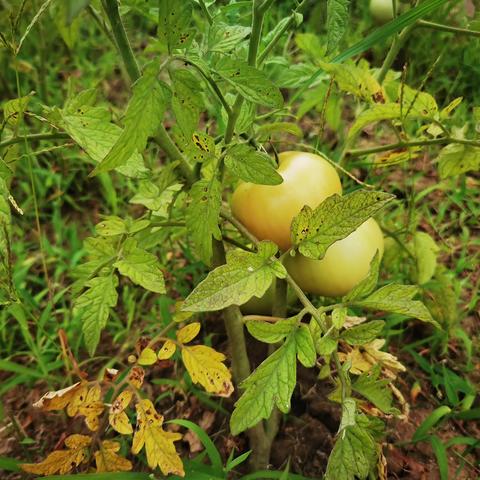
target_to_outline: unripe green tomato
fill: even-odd
[[[272,315],[272,311],[275,295],[275,283],[274,281],[270,287],[262,297],[253,296],[249,301],[239,307],[244,315]],[[287,288],[287,305],[293,305],[297,299],[295,292],[291,288]]]
[[[245,182],[239,184],[232,196],[231,204],[233,215],[255,236],[261,240],[270,240],[274,242],[284,251],[291,247],[290,228],[292,220],[306,204],[315,209],[323,200],[336,193],[341,195],[342,189],[339,177],[334,167],[322,157],[310,153],[294,151],[280,153],[278,172],[283,178],[283,183],[276,185],[261,185]]]
[[[331,297],[344,296],[368,275],[371,261],[378,249],[381,258],[384,250],[384,241],[382,231],[374,219],[370,218],[347,237],[335,243],[328,248],[324,257],[320,260],[311,259],[298,254],[294,257],[288,257],[285,261],[285,265],[289,273],[301,288],[306,292]]]
[[[393,4],[393,0],[370,0],[370,11],[372,16],[378,23],[383,24],[388,22],[392,20],[394,15]]]

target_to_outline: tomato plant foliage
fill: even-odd
[[[338,122],[327,104],[349,98],[359,106],[335,161],[318,151],[329,162],[348,174],[348,158],[388,152],[386,157],[372,157],[374,165],[384,169],[410,160],[423,145],[440,145],[437,163],[441,179],[479,169],[480,143],[449,129],[450,115],[462,99],[441,109],[432,95],[409,86],[392,70],[380,75],[364,60],[335,61],[349,24],[349,0],[327,1],[327,45],[322,47],[314,33],[297,33],[298,56],[280,59],[272,56],[280,42],[301,27],[306,1],[295,2],[270,33],[261,29],[273,1],[223,2],[160,0],[155,8],[128,0],[120,11],[116,0],[103,0],[100,13],[95,2],[86,2],[57,19],[65,36],[74,22],[93,10],[113,42],[130,81],[125,109],[104,103],[96,89],[71,92],[62,107],[41,105],[41,115],[30,110],[31,96],[20,96],[3,104],[0,173],[0,304],[8,305],[18,300],[12,274],[12,211],[22,214],[13,196],[19,142],[35,141],[35,131],[47,140],[65,139],[78,148],[80,161],[88,167],[90,177],[122,179],[131,208],[120,214],[106,210],[91,236],[83,241],[85,255],[71,274],[70,302],[88,354],[94,356],[109,325],[124,314],[124,292],[134,289],[151,303],[161,296],[179,299],[168,267],[173,251],[190,251],[190,261],[201,263],[204,279],[195,278],[191,289],[176,304],[173,320],[128,344],[128,360],[91,379],[75,362],[76,383],[67,388],[47,393],[36,406],[46,411],[65,409],[69,417],[82,416],[87,435],[73,434],[64,438],[65,448],[56,450],[39,463],[22,465],[25,471],[43,475],[64,474],[95,463],[97,472],[132,470],[125,445],[134,457],[144,451],[148,468],[183,477],[185,468],[175,446],[183,434],[168,428],[146,386],[150,367],[160,362],[176,362],[194,384],[213,396],[237,396],[229,422],[232,435],[248,432],[254,467],[265,467],[273,438],[269,430],[279,412],[289,414],[299,366],[327,372],[322,381],[332,384],[330,399],[339,405],[342,414],[336,441],[326,467],[326,479],[345,480],[370,478],[381,459],[382,417],[401,413],[393,404],[391,384],[404,367],[395,356],[382,350],[384,319],[367,319],[371,312],[392,313],[440,328],[440,324],[418,296],[420,287],[434,278],[438,248],[427,232],[416,232],[408,252],[416,258],[416,285],[403,285],[380,278],[381,252],[372,257],[369,274],[342,297],[333,299],[306,296],[284,265],[285,255],[300,255],[320,261],[332,245],[350,235],[371,217],[380,215],[399,202],[394,195],[364,184],[297,211],[290,226],[291,247],[283,251],[270,238],[259,240],[232,214],[227,200],[240,181],[275,188],[285,181],[278,172],[276,150],[285,136],[302,137],[298,113],[321,107],[326,123]],[[229,343],[227,355],[201,342],[201,313],[222,311]],[[400,140],[389,148],[375,147],[366,152],[353,148],[366,127],[382,123],[392,126]],[[138,12],[156,37],[143,36],[149,47],[134,54],[121,19]],[[238,307],[274,288],[275,294],[272,316],[253,315],[244,319]],[[258,343],[270,344],[269,353],[252,372],[246,346],[246,331]],[[299,299],[298,305],[286,312],[286,283]],[[5,43],[15,56],[23,43],[5,38]],[[302,99],[299,111],[288,101],[297,93]],[[402,22],[415,21],[420,14],[417,10]],[[420,11],[427,14],[435,3],[431,1]],[[313,77],[321,79],[310,86]]]

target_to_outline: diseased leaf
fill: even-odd
[[[192,187],[190,191],[190,203],[187,209],[186,218],[187,230],[193,241],[197,252],[200,257],[205,263],[210,264],[212,256],[212,237],[217,240],[221,240],[221,232],[218,225],[219,221],[221,205],[221,184],[215,177],[210,180],[198,180]]]
[[[402,98],[401,111],[401,115],[404,117],[408,116],[429,117],[435,117],[438,112],[438,107],[434,97],[427,93],[416,90],[404,84],[399,86],[398,99]]]
[[[191,135],[197,129],[200,113],[204,107],[201,94],[203,87],[195,75],[190,71],[186,69],[176,69],[169,73],[171,74],[173,92],[172,101],[172,106],[177,124],[185,135]]]
[[[247,182],[265,185],[276,185],[282,183],[283,179],[276,169],[269,155],[256,150],[250,146],[245,144],[237,144],[230,148],[225,158],[225,164],[234,175]]]
[[[108,216],[105,218],[95,226],[96,233],[101,236],[105,237],[121,235],[127,233],[127,227],[124,220],[117,216]]]
[[[338,46],[345,33],[349,19],[349,12],[350,0],[328,0],[327,5],[327,54],[333,53]]]
[[[117,304],[118,296],[116,289],[118,282],[118,278],[114,275],[109,275],[102,277],[96,277],[86,282],[87,290],[74,301],[74,312],[79,315],[83,323],[82,328],[86,345],[90,355],[94,354],[100,338],[100,334],[107,322],[110,313],[110,309]]]
[[[200,331],[202,325],[198,322],[193,322],[178,330],[176,334],[178,342],[185,344],[193,340],[197,336]]]
[[[112,428],[119,433],[124,435],[128,435],[133,433],[133,429],[128,417],[124,410],[127,408],[131,401],[134,393],[130,390],[125,390],[119,394],[113,402],[110,408],[109,413],[109,423]]]
[[[131,462],[117,453],[120,449],[120,444],[121,443],[109,440],[101,441],[100,449],[96,451],[94,455],[96,464],[96,472],[115,472],[128,471],[132,470],[133,466]]]
[[[23,122],[24,113],[27,109],[28,104],[32,98],[32,94],[7,101],[2,105],[4,119],[6,123],[14,129]]]
[[[124,129],[106,156],[89,176],[98,174],[126,164],[129,158],[136,152],[141,153],[145,149],[148,137],[153,134],[161,122],[171,94],[168,86],[157,79],[159,66],[158,62],[153,62],[147,66],[143,74],[132,87],[133,93],[125,113],[124,122]]]
[[[168,359],[172,357],[176,350],[176,344],[171,341],[167,340],[158,352],[157,356],[159,360],[164,360]]]
[[[254,103],[271,107],[281,107],[283,104],[283,98],[281,93],[277,86],[266,76],[264,72],[248,65],[246,62],[232,57],[224,57],[216,64],[216,73],[236,89],[239,94],[246,99]]]
[[[85,422],[87,426],[90,430],[94,431],[98,430],[99,424],[99,417],[105,408],[102,399],[101,394],[101,390],[100,385],[96,384],[88,390],[84,400],[78,407],[78,414],[85,416]]]
[[[394,199],[393,195],[381,192],[359,190],[342,197],[336,194],[326,198],[314,211],[305,206],[300,213],[292,222],[292,240],[304,256],[315,259],[322,259],[329,246],[335,242],[348,236],[373,215]]]
[[[207,278],[198,284],[183,303],[183,310],[190,311],[211,311],[220,310],[230,305],[241,305],[249,300],[254,295],[260,297],[264,295],[275,277],[285,278],[286,274],[285,268],[278,260],[271,258],[277,249],[272,242],[261,242],[259,252],[253,253],[236,250],[227,253],[227,263],[215,269],[208,274]],[[268,251],[262,251],[262,245],[274,248]]]
[[[476,147],[469,145],[457,144],[453,143],[446,146],[441,150],[437,159],[439,174],[441,179],[443,179],[469,172],[478,172],[480,169],[480,147]]]
[[[208,37],[208,50],[212,52],[223,53],[227,53],[235,49],[251,32],[251,28],[239,25],[229,25],[215,21],[209,28]]]
[[[145,366],[152,365],[157,362],[157,355],[153,349],[149,347],[145,347],[141,352],[139,357],[137,361],[139,365]]]
[[[141,388],[142,385],[144,380],[145,372],[143,368],[136,366],[134,367],[133,367],[129,373],[128,377],[128,381],[133,387],[137,389]]]
[[[74,468],[87,460],[89,455],[88,448],[93,440],[89,436],[77,434],[69,435],[65,440],[65,444],[68,450],[57,450],[49,454],[42,462],[35,464],[20,464],[21,468],[26,472],[39,475],[51,475],[58,474],[62,475],[71,472]]]
[[[110,114],[107,109],[99,107],[81,106],[74,112],[62,111],[60,119],[59,126],[65,129],[68,134],[87,154],[94,162],[98,163],[102,161],[116,143],[122,133],[122,129],[116,125],[110,122]],[[149,171],[144,165],[143,158],[137,151],[134,150],[123,166],[118,166],[115,170],[128,177],[139,178],[145,178]]]
[[[368,343],[372,341],[377,337],[383,329],[385,322],[382,320],[374,320],[369,322],[360,324],[360,325],[352,327],[346,330],[341,334],[341,338],[348,343],[352,345],[362,345]]]
[[[138,247],[136,239],[130,238],[125,241],[119,260],[114,263],[114,267],[123,275],[128,277],[133,282],[152,292],[159,293],[166,293],[163,274],[157,257],[143,249]]]
[[[132,454],[138,454],[145,447],[148,466],[153,469],[160,467],[163,475],[174,474],[184,477],[184,472],[183,465],[181,459],[177,453],[174,444],[175,441],[181,440],[182,435],[178,433],[173,433],[163,430],[162,426],[163,422],[163,417],[157,413],[153,404],[149,399],[143,399],[136,404],[137,418],[137,424],[133,439],[132,448]]]
[[[423,303],[412,299],[418,292],[418,288],[411,285],[403,285],[391,284],[383,287],[376,291],[366,298],[361,300],[356,299],[351,303],[369,309],[401,314],[427,322],[431,323],[439,328],[438,323],[432,318],[430,313]]]
[[[177,0],[160,0],[159,7],[158,36],[161,42],[167,46],[169,53],[176,48],[184,48],[188,46],[193,39],[194,30],[190,28],[190,24],[192,17],[192,4],[190,0],[183,0],[180,2]]]
[[[194,383],[198,383],[202,385],[206,391],[222,397],[229,397],[232,393],[234,389],[231,379],[231,374],[227,367],[222,363],[226,358],[223,354],[207,346],[201,345],[185,346],[182,349],[182,359],[184,364]]]
[[[77,382],[70,386],[60,390],[48,392],[41,397],[38,401],[33,404],[34,408],[39,408],[45,411],[60,410],[64,409],[72,400],[83,385],[79,382]]]

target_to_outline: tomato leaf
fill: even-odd
[[[200,257],[205,263],[209,264],[212,256],[212,237],[217,240],[221,240],[221,232],[218,225],[222,200],[221,195],[221,184],[215,177],[210,180],[198,180],[192,187],[190,191],[190,203],[187,209],[186,220],[187,230],[193,241],[197,252]]]
[[[277,86],[260,70],[248,65],[245,61],[230,57],[223,57],[216,65],[215,69],[218,75],[235,88],[239,94],[247,100],[257,104],[280,108],[283,104],[283,98],[281,93]]]
[[[168,212],[169,208],[177,194],[183,187],[183,185],[178,183],[171,185],[162,190],[154,183],[148,180],[145,180],[140,182],[138,189],[135,195],[130,199],[130,203],[143,205],[151,211],[154,216],[166,218],[168,217]]]
[[[228,252],[226,264],[216,268],[192,291],[183,304],[183,311],[211,311],[220,310],[231,305],[241,305],[249,300],[254,295],[260,297],[264,295],[275,277],[285,278],[286,274],[285,267],[277,260],[271,258],[277,248],[270,242],[262,242],[260,248],[268,244],[267,250],[252,253],[237,250]]]
[[[352,384],[352,389],[364,397],[383,412],[387,414],[392,413],[397,413],[396,409],[392,408],[392,393],[388,386],[391,380],[385,379],[379,379],[380,369],[378,366],[373,368],[370,372],[364,373],[357,378]]]
[[[146,67],[143,74],[133,86],[133,93],[125,113],[124,122],[125,127],[113,146],[105,157],[89,176],[93,176],[98,174],[126,164],[128,160],[136,151],[140,153],[145,149],[148,137],[154,133],[161,121],[171,93],[169,87],[157,79],[159,66],[157,62],[153,62]]]
[[[287,319],[273,323],[258,321],[249,321],[245,323],[248,331],[253,337],[262,342],[272,344],[277,343],[281,341],[292,332],[298,322],[297,317],[292,317],[294,318]]]
[[[203,107],[202,96],[201,98],[202,85],[193,73],[186,69],[178,69],[170,73],[172,82],[173,93],[172,100],[172,108],[177,124],[185,135],[190,135],[197,129],[200,113]]]
[[[265,185],[277,185],[283,182],[283,178],[276,170],[269,155],[256,150],[245,144],[238,144],[229,149],[225,159],[225,164],[234,175],[247,182]]]
[[[212,52],[223,53],[227,53],[235,49],[251,32],[251,28],[239,25],[229,25],[219,22],[215,22],[210,28],[208,34],[208,50]]]
[[[379,335],[383,328],[385,323],[383,320],[375,320],[359,325],[350,328],[341,333],[341,337],[343,340],[352,345],[362,345],[370,342],[375,339]]]
[[[363,111],[356,117],[355,121],[351,126],[347,136],[347,143],[351,142],[362,130],[366,126],[372,123],[384,120],[391,120],[400,118],[401,114],[400,105],[397,103],[387,103],[383,104],[380,103],[372,105],[369,109]]]
[[[414,236],[414,242],[415,254],[417,265],[417,283],[421,285],[431,280],[435,272],[437,264],[437,255],[439,248],[431,236],[424,232],[416,232]]]
[[[381,259],[378,249],[370,263],[370,268],[368,276],[354,287],[343,299],[347,303],[352,300],[359,298],[362,298],[370,294],[376,287],[378,282],[379,270]]]
[[[120,255],[120,259],[114,263],[114,267],[123,275],[128,277],[133,283],[137,284],[150,291],[161,294],[166,292],[163,274],[157,257],[153,254],[137,246],[137,241],[132,238],[128,238],[124,243],[122,251]]]
[[[101,442],[100,449],[96,451],[94,455],[96,464],[96,472],[113,472],[128,471],[134,467],[131,462],[117,453],[120,449],[120,443],[115,441],[107,440]]]
[[[86,345],[90,355],[94,354],[100,338],[100,334],[107,322],[110,313],[110,309],[117,304],[118,296],[116,289],[118,282],[118,278],[114,275],[108,275],[103,277],[96,277],[86,282],[87,290],[74,301],[74,312],[79,315],[82,321],[82,328]]]
[[[405,285],[391,284],[383,287],[376,291],[366,298],[361,300],[355,300],[351,303],[369,309],[401,314],[409,317],[418,319],[432,324],[439,328],[439,324],[433,319],[430,313],[423,303],[412,299],[418,292],[418,288],[411,285]]]
[[[443,179],[462,174],[471,171],[475,172],[480,170],[480,148],[475,146],[458,144],[451,143],[441,150],[437,159],[438,164],[439,176]]]
[[[177,0],[163,0],[159,2],[158,37],[163,44],[167,46],[169,53],[176,48],[184,48],[193,40],[194,32],[190,27],[193,7],[190,0],[185,0],[180,2]]]
[[[185,344],[193,340],[197,336],[200,331],[202,325],[198,322],[193,322],[178,330],[176,334],[178,342]]]
[[[124,410],[127,408],[131,401],[134,393],[130,390],[125,390],[116,397],[111,406],[109,412],[109,423],[112,428],[116,431],[121,434],[126,435],[133,433],[132,426],[127,415]]]
[[[393,195],[382,192],[359,190],[344,196],[333,195],[324,200],[316,209],[312,210],[306,206],[294,219],[292,223],[292,242],[304,256],[315,259],[322,259],[329,246],[335,242],[348,236],[369,218],[394,199]]]
[[[349,12],[350,0],[328,0],[327,5],[327,24],[326,28],[327,32],[327,54],[332,53],[338,46],[345,33],[348,23],[350,17]]]

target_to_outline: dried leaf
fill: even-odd
[[[41,397],[38,401],[33,404],[34,408],[39,408],[45,411],[58,410],[62,410],[71,402],[73,398],[81,387],[81,383],[78,382],[73,385],[57,391],[48,392]]]
[[[109,415],[109,423],[115,431],[121,434],[127,435],[133,433],[133,429],[131,424],[127,415],[124,411],[128,406],[132,398],[133,394],[132,390],[123,390],[117,397],[110,408]]]
[[[120,443],[118,442],[106,440],[107,441],[102,441],[100,449],[94,453],[97,471],[98,472],[113,472],[128,471],[132,469],[132,463],[125,458],[117,454],[120,448]]]
[[[84,402],[80,405],[78,409],[78,413],[85,416],[85,422],[88,428],[93,431],[97,430],[99,426],[99,415],[103,412],[104,408],[104,404],[101,400],[101,387],[97,384],[90,389],[87,394]]]
[[[130,372],[128,378],[129,383],[138,390],[143,384],[145,373],[145,371],[140,367],[133,367]]]

